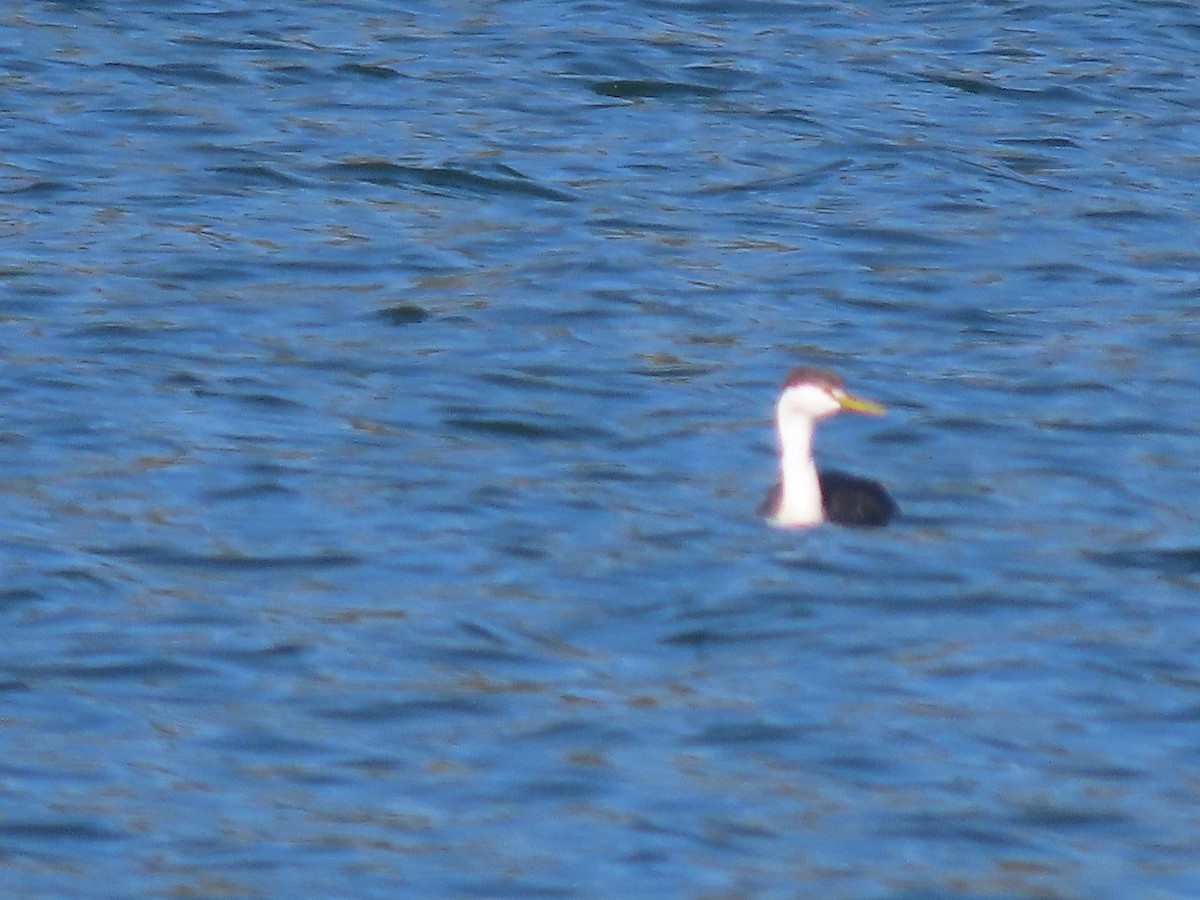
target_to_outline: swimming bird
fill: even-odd
[[[776,405],[776,422],[780,459],[780,482],[770,491],[758,511],[777,525],[787,527],[811,526],[827,522],[852,526],[883,526],[899,511],[897,505],[880,483],[843,472],[817,469],[812,452],[814,428],[818,421],[842,411],[881,415],[887,411],[883,405],[849,394],[837,373],[811,367],[798,367],[788,375]]]

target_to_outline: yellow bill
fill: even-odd
[[[876,402],[855,396],[845,392],[839,392],[835,397],[843,410],[847,411],[873,415],[884,415],[887,411],[885,406]]]

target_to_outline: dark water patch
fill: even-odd
[[[202,676],[206,677],[213,674],[208,668],[161,658],[152,658],[135,661],[88,664],[77,664],[61,663],[9,667],[11,671],[31,680],[50,679],[66,679],[97,682],[130,681],[153,683],[185,681]]]
[[[1066,805],[1049,802],[1035,804],[1024,804],[1015,818],[1016,823],[1023,828],[1043,828],[1056,830],[1098,829],[1102,830],[1118,826],[1125,826],[1131,823],[1132,817],[1120,809]]]
[[[1107,551],[1084,550],[1084,556],[1112,568],[1151,571],[1170,576],[1189,576],[1200,575],[1200,548],[1176,548],[1174,549],[1159,549]]]
[[[777,554],[778,563],[785,569],[796,574],[813,575],[853,575],[853,569],[846,567],[842,561],[835,560],[807,550],[786,547]],[[790,594],[786,591],[776,591],[776,597],[781,602],[787,602],[789,597],[793,604],[810,598],[804,591],[803,585],[797,583],[794,594]],[[797,539],[802,539],[803,535],[797,534]],[[831,529],[841,526],[827,526]]]
[[[567,192],[538,184],[515,170],[499,164],[482,173],[455,166],[422,166],[398,164],[383,160],[353,159],[325,168],[330,177],[364,182],[387,187],[421,187],[452,195],[497,197],[516,196],[559,202],[568,202],[576,199]]]
[[[851,780],[877,781],[899,770],[892,757],[884,755],[874,755],[863,752],[843,752],[821,758],[820,764],[822,768],[841,777]]]
[[[530,538],[505,537],[497,546],[499,551],[509,558],[533,561],[546,559],[550,554],[550,550],[542,536]]]
[[[219,285],[232,285],[253,280],[255,267],[238,265],[231,262],[222,264],[208,264],[201,262],[190,261],[185,265],[165,265],[155,271],[159,284],[169,289],[179,289],[185,286],[198,284]]]
[[[221,489],[202,492],[200,496],[205,500],[217,502],[224,501],[253,500],[271,497],[294,495],[294,491],[274,481],[262,481],[226,489]]]
[[[337,66],[335,71],[340,74],[355,76],[370,80],[388,81],[405,77],[402,73],[388,66],[377,64],[348,63]]]
[[[299,757],[311,757],[324,755],[328,748],[314,741],[306,740],[301,737],[267,730],[259,725],[251,725],[227,733],[217,739],[207,742],[211,746],[225,750],[235,751],[239,754],[251,754],[283,759],[293,760]]]
[[[145,544],[133,544],[110,547],[96,547],[91,551],[103,556],[114,557],[149,566],[207,571],[250,572],[266,572],[282,570],[321,570],[353,566],[363,562],[358,556],[332,551],[309,554],[279,555],[274,556],[225,553],[207,555],[188,552],[167,545]]]
[[[905,814],[889,817],[888,824],[878,830],[884,836],[912,838],[937,842],[965,843],[970,845],[997,848],[1031,847],[1029,843],[1007,824],[995,824],[993,819],[980,815],[978,811],[948,812],[929,811]]]
[[[726,627],[719,628],[714,626],[707,627],[699,626],[675,631],[658,639],[658,643],[667,646],[675,646],[693,649],[700,649],[725,645],[754,644],[758,643],[770,645],[775,643],[781,639],[794,638],[796,634],[795,629],[779,628],[753,628],[731,623]],[[804,612],[799,615],[812,616],[812,612]]]
[[[306,408],[304,403],[277,394],[262,392],[255,393],[233,394],[221,395],[226,397],[251,406],[273,409],[302,409]]]
[[[65,818],[61,820],[10,820],[0,823],[0,838],[18,840],[31,840],[42,842],[108,841],[122,839],[128,835],[88,820]]]
[[[532,662],[549,656],[572,659],[588,658],[587,652],[569,643],[556,634],[531,628],[520,623],[502,625],[498,623],[461,619],[454,623],[456,631],[437,646],[436,656],[441,659],[456,655],[481,661],[502,662]],[[486,688],[486,682],[472,681],[469,686],[478,689]],[[463,643],[464,638],[471,643]]]
[[[647,234],[666,236],[677,234],[677,228],[670,223],[651,218],[638,218],[627,213],[621,214],[599,214],[593,221],[597,228],[614,236],[634,239]],[[622,294],[620,299],[625,299]]]
[[[609,434],[601,429],[569,422],[561,416],[545,416],[542,421],[530,421],[510,418],[452,415],[442,420],[445,425],[453,430],[499,438],[534,441],[568,441],[573,442],[604,441],[610,438]]]
[[[1022,587],[975,588],[953,593],[935,590],[929,598],[928,607],[947,612],[987,612],[993,610],[1026,610],[1030,611],[1059,609],[1070,603],[1064,592],[1055,590],[1045,591],[1044,584],[1039,591]],[[913,607],[918,608],[924,604],[914,602]]]
[[[168,388],[182,388],[195,390],[203,387],[206,383],[204,379],[191,372],[173,372],[161,378],[159,383]]]
[[[1130,253],[1130,260],[1140,269],[1158,272],[1169,272],[1174,271],[1194,273],[1200,269],[1200,254],[1192,250],[1176,250],[1155,248]]]
[[[988,78],[930,73],[924,76],[928,81],[970,94],[975,94],[1025,102],[1033,100],[1042,100],[1057,103],[1092,103],[1087,94],[1077,89],[1053,85],[1040,88],[1025,88],[1004,86]]]
[[[779,837],[782,832],[745,819],[734,820],[721,818],[706,822],[704,833],[704,842],[707,846],[735,850],[747,842]]]
[[[716,746],[773,744],[780,743],[787,744],[793,741],[802,734],[803,730],[795,726],[784,726],[762,721],[744,721],[710,726],[690,739],[690,743]]]
[[[304,181],[270,166],[262,164],[255,165],[243,165],[213,166],[208,170],[227,183],[241,187],[257,186],[278,187],[300,187],[305,185]]]
[[[1146,723],[1160,723],[1164,722],[1193,725],[1200,722],[1200,704],[1183,706],[1165,711],[1155,711],[1151,714],[1135,716],[1134,718]],[[1194,689],[1196,685],[1188,685],[1189,689]]]
[[[446,716],[457,717],[497,716],[504,709],[501,705],[480,698],[455,694],[446,694],[398,700],[394,699],[366,702],[353,705],[331,707],[327,706],[314,710],[313,714],[324,719],[353,722],[404,722],[426,719],[439,720]]]
[[[569,718],[557,720],[528,730],[515,739],[533,746],[568,748],[611,746],[628,741],[635,736],[625,729],[612,727],[606,723],[599,723],[589,718]],[[604,767],[608,765],[605,756],[590,750],[572,750],[568,757],[570,762],[591,767]],[[537,692],[545,693],[545,685],[537,685]]]
[[[339,763],[342,768],[358,772],[367,778],[374,779],[386,778],[402,770],[403,765],[400,760],[393,758],[373,756],[352,759]],[[430,819],[418,817],[414,819],[414,828],[425,829],[431,827],[432,823]]]
[[[22,197],[27,198],[53,197],[76,189],[76,185],[51,179],[39,178],[32,178],[15,187],[6,187],[0,190],[0,195],[16,198]]]
[[[267,391],[246,391],[239,388],[233,383],[224,388],[193,386],[192,392],[196,397],[220,399],[259,408],[277,410],[294,410],[308,408],[302,402]]]
[[[668,382],[684,382],[713,372],[716,367],[711,364],[705,364],[689,361],[671,354],[656,354],[643,358],[642,363],[633,367],[631,373]]]
[[[957,884],[950,888],[939,884],[922,884],[920,879],[902,878],[891,879],[892,887],[884,893],[878,893],[879,900],[1011,900],[1015,897],[1034,897],[1046,900],[1061,900],[1075,895],[1068,893],[1063,894],[1052,888],[1047,890],[1035,884],[1014,883],[1008,889],[1000,890],[993,889],[991,882],[964,876],[953,879]],[[1064,865],[1059,867],[1044,867],[1049,872],[1057,872],[1060,877],[1068,873],[1072,867]],[[1035,864],[1034,873],[1041,873],[1044,868],[1039,864]],[[1013,868],[1025,871],[1024,865],[1018,862]],[[1004,868],[1005,862],[999,859],[996,864],[998,868]],[[1015,875],[1009,875],[1006,880],[1016,881]]]
[[[199,84],[222,87],[243,86],[248,83],[244,78],[210,64],[196,63],[166,63],[155,65],[125,62],[107,62],[105,66],[128,71],[166,85],[189,84]]]
[[[281,642],[264,647],[249,649],[218,649],[209,654],[211,658],[232,661],[255,668],[267,670],[274,669],[281,663],[290,663],[300,660],[312,650],[311,645],[294,642]]]
[[[5,611],[21,607],[29,603],[37,602],[44,599],[43,595],[37,591],[25,588],[14,588],[0,591],[0,611]]]
[[[52,569],[49,574],[58,582],[70,585],[78,585],[95,588],[108,592],[116,589],[117,585],[114,579],[103,576],[92,568],[86,568],[82,566],[65,566]]]
[[[937,235],[926,229],[887,228],[876,224],[856,224],[844,226],[835,226],[830,229],[830,234],[840,239],[869,245],[876,251],[881,247],[908,248],[944,249],[960,245],[957,241]]]
[[[995,153],[992,158],[1002,164],[1018,175],[1027,178],[1052,176],[1067,169],[1067,163],[1056,157],[1026,152],[1018,152],[1008,151]]]
[[[611,79],[591,82],[589,86],[596,95],[617,99],[634,100],[685,98],[691,97],[708,99],[720,96],[723,92],[721,89],[693,83],[648,79]]]
[[[869,585],[879,582],[878,573],[867,567],[856,574],[841,572],[838,577],[849,577],[853,583],[841,586],[824,584],[806,589],[798,586],[796,598],[791,603],[802,612],[789,611],[789,615],[815,616],[821,608],[831,606],[843,609],[857,609],[894,614],[916,613],[943,616],[986,616],[1003,611],[1029,611],[1061,609],[1065,602],[1061,590],[1049,585],[1029,586],[1023,583],[1019,588],[966,588],[961,590],[949,589],[936,578],[925,579],[917,571],[908,576],[892,573],[885,584],[873,588]]]
[[[375,621],[387,622],[388,621],[408,618],[410,614],[408,610],[389,608],[370,608],[368,609],[341,609],[322,618],[323,623],[333,625],[352,624]]]
[[[264,79],[267,83],[277,86],[308,86],[319,82],[325,77],[325,73],[321,70],[312,66],[291,63],[269,65],[264,70],[265,74]]]
[[[167,323],[155,324],[136,323],[129,321],[106,321],[91,324],[69,332],[68,336],[73,338],[96,339],[104,341],[116,340],[124,342],[130,339],[148,339],[161,340],[163,333],[177,330]],[[134,348],[123,342],[119,348],[122,352],[134,352]]]
[[[1082,149],[1078,142],[1069,138],[1057,136],[1040,136],[1036,137],[1007,138],[996,142],[1001,145],[1019,147],[1034,147],[1050,149]]]
[[[519,873],[515,873],[509,877],[463,882],[456,879],[451,879],[454,886],[452,892],[457,895],[482,898],[513,897],[546,898],[546,900],[563,900],[590,895],[580,887],[552,883]]]
[[[376,315],[390,325],[400,327],[415,325],[427,321],[430,317],[430,313],[419,306],[411,304],[399,303],[379,310]]]
[[[182,47],[191,47],[205,54],[220,50],[251,53],[258,53],[290,49],[291,45],[285,41],[270,40],[260,37],[253,38],[245,37],[228,37],[209,34],[201,35],[180,34],[174,38],[174,43]]]
[[[1100,222],[1111,222],[1123,224],[1137,224],[1152,222],[1164,221],[1164,213],[1160,210],[1152,210],[1134,207],[1117,208],[1086,210],[1079,214],[1082,218]]]
[[[641,546],[659,548],[669,551],[685,551],[711,534],[711,527],[702,525],[693,525],[681,527],[670,527],[652,531],[634,528],[630,533],[630,537]]]
[[[654,484],[659,483],[663,475],[659,470],[640,467],[630,463],[586,461],[577,463],[572,468],[573,475],[581,482],[593,482],[599,484],[609,483],[637,485]]]
[[[522,802],[559,801],[578,802],[599,796],[607,792],[607,786],[603,781],[577,778],[558,777],[527,780],[516,785],[513,790],[513,798]]]
[[[343,254],[314,254],[303,256],[282,256],[271,259],[272,266],[287,277],[294,277],[298,273],[306,273],[312,275],[339,276],[367,276],[372,280],[379,275],[382,266],[378,260],[366,258],[356,259]]]
[[[524,392],[533,390],[560,399],[570,395],[579,395],[596,398],[630,398],[631,390],[611,377],[611,373],[605,373],[603,377],[588,377],[578,367],[544,363],[525,365],[504,371],[488,371],[478,376],[479,380],[486,385],[514,389]],[[467,411],[468,407],[451,407],[452,411]]]
[[[13,262],[0,263],[0,279],[7,281],[31,277],[39,274],[36,266]],[[15,304],[4,297],[2,309],[14,309],[30,311],[35,311],[41,307],[33,305],[32,301],[27,301],[21,304]]]
[[[1081,281],[1091,282],[1099,277],[1099,272],[1089,266],[1057,259],[1049,262],[1040,262],[1029,265],[1021,266],[1021,271],[1037,277],[1038,281],[1046,284],[1073,283]]]
[[[812,614],[805,595],[803,583],[789,584],[787,579],[772,579],[769,585],[759,586],[726,602],[708,603],[697,609],[688,608],[680,613],[679,618],[686,621],[701,622],[708,620],[725,621],[735,621],[744,616],[768,614],[774,619],[785,616],[790,620],[794,618],[806,618]],[[764,524],[763,529],[770,527]]]
[[[1117,762],[1090,761],[1064,763],[1060,768],[1063,773],[1070,777],[1084,779],[1091,781],[1106,781],[1136,783],[1151,774],[1145,767],[1137,768]]]
[[[849,157],[842,157],[801,171],[780,175],[773,175],[740,182],[722,183],[707,183],[698,187],[695,192],[698,197],[708,194],[734,194],[746,192],[758,194],[798,188],[811,188],[835,178],[838,174],[854,167],[854,160]],[[785,245],[764,242],[756,246],[765,247],[773,246],[782,251],[793,249]],[[740,238],[739,246],[748,247],[756,245],[751,240]]]

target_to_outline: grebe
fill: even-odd
[[[881,415],[887,411],[883,405],[849,394],[838,374],[817,368],[801,367],[793,370],[785,381],[775,409],[780,458],[780,481],[768,494],[758,511],[777,525],[787,527],[813,526],[826,521],[848,526],[883,526],[899,511],[896,503],[878,482],[837,471],[818,471],[812,455],[813,434],[816,422],[842,411]]]

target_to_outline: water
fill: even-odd
[[[10,4],[2,20],[0,480],[5,648],[0,675],[0,887],[12,896],[474,896],[1185,897],[1200,893],[1197,616],[1196,447],[1200,37],[1190,5],[1164,2],[1059,9],[1021,3],[393,5],[348,2],[248,11],[226,4]],[[774,474],[769,412],[778,381],[798,362],[837,367],[852,388],[891,406],[889,419],[830,422],[819,440],[823,460],[885,481],[906,515],[885,532],[769,530],[751,514]]]

